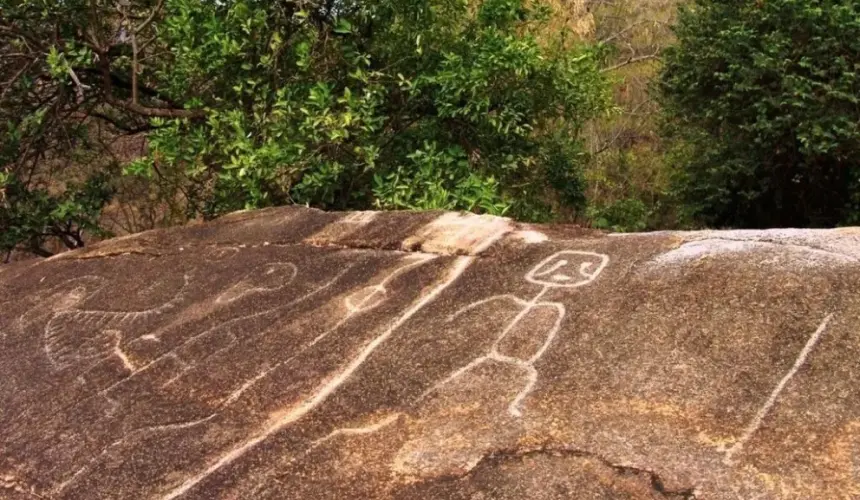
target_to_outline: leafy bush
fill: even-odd
[[[641,199],[635,198],[625,198],[603,205],[592,205],[588,207],[587,214],[594,227],[617,232],[632,232],[643,231],[648,228],[648,220],[653,214]]]
[[[0,123],[22,123],[0,138],[0,168],[15,179],[41,180],[16,186],[39,198],[45,185],[56,188],[106,170],[96,161],[86,174],[50,165],[81,165],[80,157],[121,157],[127,174],[154,185],[171,213],[163,219],[174,220],[179,199],[188,217],[213,217],[236,209],[299,203],[325,208],[450,208],[544,220],[559,210],[575,210],[582,206],[580,131],[584,123],[610,106],[607,86],[598,69],[598,53],[561,30],[547,28],[553,12],[539,0],[223,0],[133,0],[118,2],[11,0],[3,4],[0,20],[0,74],[4,76],[0,98]],[[149,153],[132,161],[115,150],[114,138],[146,133]],[[6,213],[6,221],[20,220]]]
[[[825,226],[857,220],[860,162],[860,6],[855,0],[739,0],[733,1],[697,0],[682,10],[677,27],[678,45],[667,51],[661,83],[672,136],[687,143],[690,149],[678,166],[677,189],[692,216],[700,223],[715,226]]]
[[[335,10],[323,3],[281,4],[248,1],[207,3],[191,0],[169,0],[160,40],[173,51],[160,76],[171,96],[205,109],[206,120],[164,119],[151,135],[151,158],[128,169],[138,173],[147,165],[181,169],[202,181],[212,178],[210,215],[236,209],[294,202],[326,208],[459,209],[535,218],[548,215],[555,205],[575,203],[582,197],[580,186],[558,182],[576,172],[583,159],[576,144],[582,124],[608,107],[605,83],[597,70],[596,54],[560,34],[551,36],[543,28],[551,13],[539,3],[520,0],[488,0],[473,3],[451,0],[340,2]]]
[[[18,248],[43,256],[51,255],[45,244],[49,238],[56,238],[69,248],[73,249],[84,246],[83,235],[85,231],[101,236],[106,236],[105,231],[101,229],[98,222],[102,209],[110,200],[113,193],[105,176],[98,175],[82,183],[69,185],[59,194],[52,193],[45,189],[28,189],[22,181],[13,176],[0,176],[0,188],[2,192],[0,207],[0,251],[8,257],[12,250]]]

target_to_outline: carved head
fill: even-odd
[[[590,283],[596,279],[609,262],[610,258],[606,255],[590,252],[568,250],[556,253],[544,260],[527,273],[525,277],[527,281],[537,284],[550,287],[561,287],[570,288],[579,287]]]

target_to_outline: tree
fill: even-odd
[[[594,37],[607,47],[607,55],[603,71],[607,71],[613,84],[613,96],[619,111],[590,123],[584,134],[591,159],[585,169],[588,222],[595,227],[617,231],[637,231],[653,228],[661,229],[674,228],[677,220],[670,194],[670,168],[666,161],[665,144],[660,135],[661,108],[652,91],[653,83],[661,68],[660,53],[675,40],[671,28],[680,0],[588,0],[587,5],[594,18]]]
[[[117,160],[111,150],[111,142],[120,136],[150,131],[149,118],[153,116],[191,116],[192,112],[174,106],[154,89],[139,82],[136,73],[127,71],[142,47],[130,50],[117,34],[134,24],[133,34],[151,40],[156,35],[152,21],[162,12],[163,3],[141,2],[135,5],[83,0],[1,0],[0,5],[0,236],[0,250],[7,255],[16,248],[45,256],[50,254],[47,245],[52,238],[69,248],[84,246],[84,232],[103,233],[99,225],[100,212],[113,196],[114,187],[109,179],[119,173]]]
[[[819,226],[856,222],[860,216],[860,23],[860,6],[855,0],[697,0],[681,11],[676,31],[679,43],[665,53],[665,67],[660,83],[672,135],[684,141],[680,147],[677,188],[691,215],[700,223],[719,226]]]
[[[57,240],[70,249],[84,247],[84,230],[101,237],[109,234],[99,226],[99,217],[104,206],[111,198],[113,193],[105,177],[101,175],[95,175],[82,184],[69,184],[61,194],[52,193],[45,189],[26,185],[14,177],[5,181],[2,196],[3,208],[0,213],[0,250],[4,255],[3,260],[9,261],[13,249],[21,249],[43,257],[48,257],[54,254],[46,247],[50,239]]]
[[[124,166],[125,173],[147,179],[184,179],[175,185],[190,215],[211,217],[237,209],[298,202],[324,208],[459,209],[546,220],[557,208],[582,206],[580,168],[586,156],[578,136],[584,123],[610,106],[605,83],[598,70],[598,53],[564,32],[545,29],[552,12],[539,2],[520,0],[229,0],[217,2],[202,0],[4,0],[0,34],[8,43],[0,59],[5,80],[1,102],[5,116],[34,117],[29,128],[13,127],[17,135],[4,143],[7,179],[33,179],[30,171],[83,152],[110,151],[110,145],[94,144],[94,128],[109,130],[111,138],[146,132],[149,153]]]

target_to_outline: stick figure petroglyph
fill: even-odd
[[[510,365],[521,369],[527,377],[527,382],[509,405],[508,410],[513,417],[522,416],[522,404],[537,382],[538,374],[534,365],[545,353],[556,337],[566,314],[565,306],[558,302],[549,302],[541,300],[550,290],[563,288],[572,289],[587,285],[594,281],[609,263],[609,257],[598,253],[568,250],[556,253],[541,262],[525,275],[525,281],[544,287],[535,296],[527,300],[510,294],[498,295],[475,302],[459,310],[449,318],[449,322],[479,306],[496,301],[511,301],[521,309],[518,313],[499,334],[491,346],[488,352],[453,372],[446,378],[426,391],[419,399],[423,399],[443,386],[459,378],[484,363],[494,361]],[[542,334],[542,341],[535,344],[536,348],[531,354],[519,352],[513,354],[505,352],[505,342],[516,328],[531,314],[548,314],[553,318],[551,327]]]

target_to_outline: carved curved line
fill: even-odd
[[[557,337],[563,321],[566,316],[566,309],[564,305],[560,303],[552,303],[544,302],[536,305],[536,307],[540,306],[545,307],[553,307],[557,310],[558,314],[553,326],[550,330],[546,340],[540,349],[527,361],[529,364],[533,364],[545,354],[549,347]]]
[[[72,484],[83,474],[92,469],[92,465],[108,453],[113,448],[120,445],[129,440],[136,437],[140,434],[146,434],[150,432],[159,432],[169,430],[190,428],[202,424],[215,418],[218,414],[214,413],[206,417],[191,421],[149,426],[132,430],[124,436],[105,447],[100,453],[92,458],[83,466],[73,473],[70,477],[59,484],[52,490],[52,494],[56,495],[61,493],[65,489]]]
[[[529,305],[529,302],[511,294],[506,294],[502,295],[498,295],[494,296],[474,302],[458,310],[447,318],[447,322],[451,322],[466,312],[485,304],[491,302],[498,300],[510,300],[521,306],[525,306]]]
[[[426,397],[440,389],[451,382],[485,362],[493,358],[489,355],[485,355],[474,359],[466,365],[461,367],[450,374],[446,378],[435,384],[423,392],[416,400],[416,402],[422,402]]]
[[[508,407],[508,412],[513,416],[518,418],[522,416],[522,405],[525,399],[533,390],[538,379],[538,373],[534,366],[530,364],[512,362],[510,363],[523,369],[527,372],[528,376],[526,386],[521,389],[521,390]]]
[[[216,303],[231,303],[253,293],[261,293],[281,290],[291,284],[296,278],[298,273],[298,269],[296,265],[290,262],[285,263],[273,262],[269,262],[263,266],[282,265],[291,269],[291,277],[284,283],[272,288],[264,287],[251,287],[245,290],[240,291],[237,296],[222,301],[222,297],[237,287],[247,282],[251,276],[256,276],[256,271],[249,272],[237,283],[218,296],[215,300]]]

